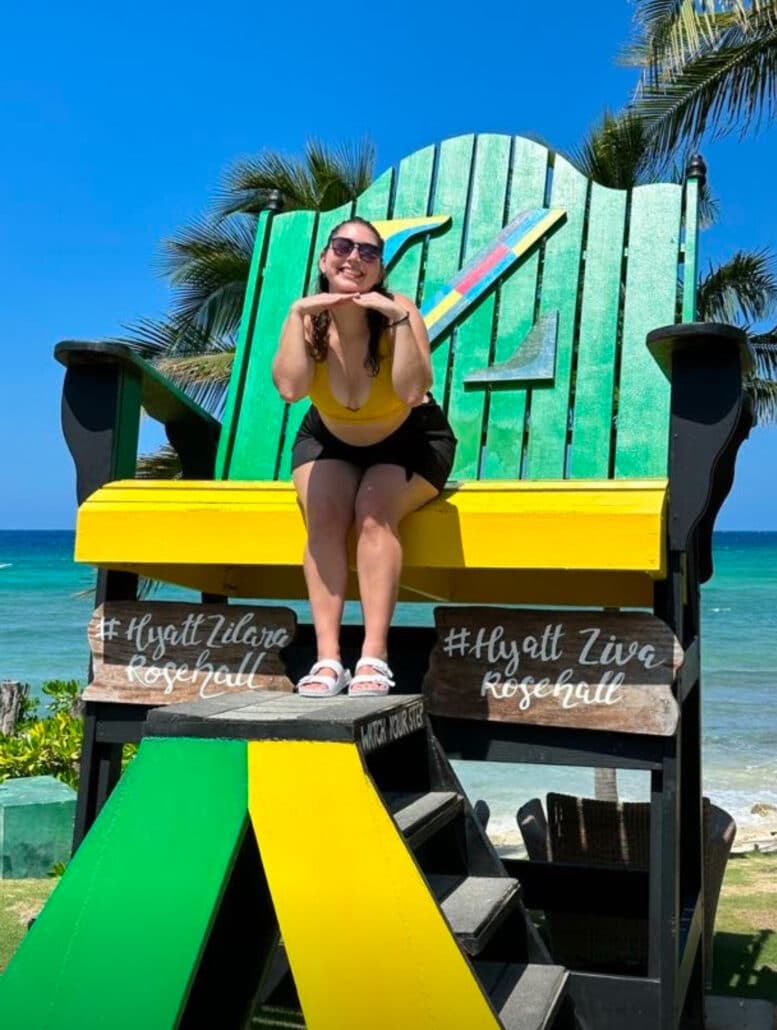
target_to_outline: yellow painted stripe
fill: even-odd
[[[422,1030],[463,1027],[473,1030],[496,1030],[500,1026],[430,893],[413,859],[364,770],[355,745],[302,741],[262,741],[249,743],[249,810],[307,1026],[312,1030]]]
[[[511,249],[515,254],[519,256],[524,253],[535,243],[557,222],[564,216],[566,210],[559,208],[549,210],[546,216],[538,222],[536,226],[519,239]]]
[[[532,570],[638,572],[655,577],[664,577],[666,480],[633,481],[483,482],[463,484],[405,519],[401,528],[406,570]],[[292,485],[275,483],[179,483],[128,481],[108,485],[91,496],[79,509],[76,559],[98,565],[128,564],[258,566],[300,567],[305,537],[304,525]]]
[[[424,322],[428,329],[430,328],[457,303],[462,300],[462,295],[453,288],[447,295],[424,316]]]

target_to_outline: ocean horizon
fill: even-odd
[[[704,792],[733,815],[740,827],[756,831],[761,824],[765,841],[777,828],[777,717],[770,657],[777,652],[777,531],[719,532],[714,535],[714,576],[702,589],[702,665]],[[94,569],[72,561],[74,532],[66,530],[0,530],[0,679],[27,682],[36,696],[47,679],[76,679],[85,686],[89,653],[85,630],[93,607]],[[456,769],[471,798],[485,797],[492,810],[491,832],[515,833],[515,810],[528,797],[554,790],[592,795],[594,770],[509,764],[457,762]],[[648,773],[618,771],[618,791],[623,800],[646,799],[649,789]],[[198,600],[195,592],[165,587],[156,597]],[[347,621],[359,619],[358,605],[347,605]],[[307,605],[294,605],[303,618]],[[762,817],[751,810],[761,805]],[[400,609],[398,620],[408,616]]]

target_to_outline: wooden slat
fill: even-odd
[[[334,227],[351,215],[353,206],[350,202],[338,208],[318,215],[306,285],[304,291],[307,296],[318,292],[317,284],[319,255],[324,248]],[[291,479],[291,450],[300,424],[310,404],[310,399],[306,396],[294,404],[288,406],[284,436],[278,468],[278,479],[284,481]]]
[[[242,313],[238,338],[222,424],[215,470],[216,478],[229,478],[229,470],[236,431],[243,394],[246,374],[251,358],[254,330],[261,292],[262,272],[261,264],[263,259],[265,238],[272,216],[269,211],[264,211],[258,216],[254,247]]]
[[[572,439],[568,465],[570,478],[606,478],[609,474],[612,431],[613,394],[626,205],[626,191],[608,189],[592,183],[584,273],[584,284],[579,336]]]
[[[519,478],[526,404],[526,389],[500,389],[491,391],[483,478]],[[500,288],[500,308],[494,362],[507,360],[533,326],[539,257],[539,251],[521,262]],[[509,219],[515,218],[522,210],[543,207],[548,157],[547,149],[530,140],[515,138],[510,196]]]
[[[422,300],[426,302],[431,300],[450,278],[459,270],[466,209],[467,193],[474,147],[474,136],[468,135],[447,140],[440,144],[433,206],[435,214],[451,216],[451,225],[447,230],[430,238],[428,247]],[[450,353],[450,335],[435,344],[432,357],[433,375],[433,390],[439,403],[444,403]]]
[[[291,303],[302,294],[308,271],[315,213],[296,211],[274,217],[262,289],[262,302],[256,321],[250,363],[247,373],[229,474],[231,479],[273,479],[277,460],[285,405],[271,383],[271,362],[278,345],[281,329]]]
[[[675,321],[678,252],[682,187],[671,184],[656,184],[637,188],[633,191],[629,232],[625,303],[616,436],[615,477],[666,475],[668,454],[669,383],[646,347],[645,340],[649,330]]]
[[[448,407],[448,415],[459,442],[452,477],[457,480],[478,478],[479,471],[485,400],[485,394],[482,390],[464,391],[464,378],[469,372],[484,368],[489,364],[494,314],[494,291],[462,322],[458,329],[453,363],[451,396]],[[509,163],[509,137],[484,135],[477,138],[474,170],[469,204],[465,260],[486,246],[503,226]]]
[[[696,320],[696,307],[698,264],[698,244],[699,222],[698,210],[699,200],[699,181],[695,176],[686,180],[685,191],[684,244],[683,265],[683,285],[682,318],[683,322],[691,322]]]
[[[425,216],[427,212],[432,184],[432,176],[434,161],[434,147],[427,147],[415,153],[401,162],[398,169],[392,217],[396,218]],[[388,278],[389,288],[393,291],[405,294],[415,301],[418,295],[418,288],[423,250],[422,246],[416,245],[408,248],[395,265]]]
[[[355,206],[355,212],[365,219],[372,220],[384,219],[388,217],[389,208],[394,176],[394,171],[392,167],[378,177],[358,199]]]
[[[545,247],[540,315],[558,311],[559,321],[554,386],[550,389],[532,390],[530,404],[530,429],[526,461],[526,478],[531,479],[547,479],[562,478],[565,474],[566,444],[577,295],[585,203],[588,181],[562,157],[555,157],[550,206],[564,208],[567,212],[567,221],[561,229],[550,237]]]

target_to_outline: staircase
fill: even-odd
[[[420,697],[306,699],[268,691],[156,709],[148,717],[150,735],[242,739],[249,742],[249,809],[280,928],[278,945],[262,979],[252,1026],[370,1027],[396,1026],[400,1016],[387,1013],[383,979],[399,975],[412,1015],[402,1015],[403,1025],[461,1027],[488,1026],[513,1030],[573,1030],[577,1025],[566,991],[567,971],[553,963],[521,900],[521,885],[507,874],[428,724]],[[419,953],[441,964],[416,987],[396,965],[428,925]],[[438,1021],[435,996],[459,990],[480,1015],[463,1023]],[[338,763],[333,797],[325,783],[328,760],[344,760],[347,751],[354,760],[347,775]],[[374,955],[371,986],[355,966],[361,950],[354,940]],[[330,908],[336,891],[341,890],[342,927],[318,912],[319,907]],[[348,1016],[352,982],[358,980],[363,997],[360,1018]],[[318,925],[328,947],[343,952],[323,971],[329,952],[316,937]],[[429,993],[427,1014],[415,1013],[413,995]],[[339,859],[332,855],[349,829],[353,835]],[[372,996],[381,1000],[375,1016],[363,1015]],[[364,915],[373,902],[379,910],[384,901],[387,914]],[[315,850],[307,867],[297,849]],[[353,863],[355,876],[343,873],[343,861]],[[300,822],[301,841],[288,839]],[[329,827],[339,823],[340,827],[327,839]],[[458,945],[448,953],[451,933]],[[361,888],[360,873],[372,878]],[[393,889],[397,902],[384,899]]]

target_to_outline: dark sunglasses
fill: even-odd
[[[355,247],[358,252],[360,259],[366,263],[372,263],[381,258],[382,248],[375,244],[359,242],[355,241],[343,236],[337,236],[330,239],[329,244],[337,257],[343,258],[349,256]]]

